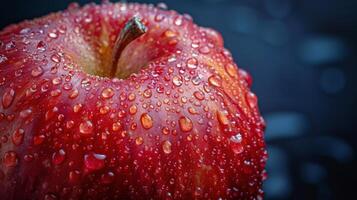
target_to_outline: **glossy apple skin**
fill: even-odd
[[[0,195],[2,199],[257,199],[263,199],[262,182],[266,175],[264,168],[267,156],[263,134],[265,124],[258,110],[256,97],[250,90],[251,78],[245,71],[238,69],[230,54],[223,46],[223,40],[216,31],[195,25],[190,17],[149,5],[115,3],[104,3],[100,5],[89,4],[81,8],[74,3],[65,11],[7,27],[0,34]],[[117,75],[126,79],[111,79],[106,77],[115,39],[126,22],[134,16],[139,16],[149,31],[126,47],[119,62],[121,67]]]

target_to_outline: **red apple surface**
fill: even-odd
[[[262,182],[266,178],[265,166],[267,155],[263,133],[265,125],[258,111],[257,98],[250,90],[252,81],[250,76],[235,64],[229,51],[225,49],[220,34],[211,29],[196,26],[189,15],[181,15],[162,6],[105,2],[100,5],[91,4],[81,7],[72,3],[67,10],[7,27],[0,32],[0,199],[12,199],[216,199],[263,199]]]

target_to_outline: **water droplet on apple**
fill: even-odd
[[[45,139],[45,135],[37,135],[33,137],[33,143],[35,146],[39,145],[43,143]]]
[[[131,107],[130,105],[129,112],[132,116],[133,115],[136,114],[137,110],[137,106],[136,105],[132,105]]]
[[[187,61],[187,66],[192,69],[193,69],[197,68],[198,64],[198,62],[196,58],[189,58]]]
[[[6,61],[7,61],[7,57],[3,56],[5,55],[0,55],[0,64]]]
[[[22,144],[24,136],[25,131],[22,129],[17,129],[17,131],[16,129],[12,135],[12,141],[14,145],[19,146],[21,144]]]
[[[82,109],[83,105],[79,103],[80,104],[75,104],[73,107],[73,112],[76,113],[77,113]]]
[[[4,94],[3,93],[2,102],[3,108],[5,109],[11,106],[12,103],[14,99],[15,95],[15,91],[11,88],[7,90],[6,90]]]
[[[172,151],[172,147],[171,149],[172,145],[171,142],[166,140],[166,141],[163,142],[162,147],[164,153],[166,154],[170,154]]]
[[[150,89],[146,89],[143,93],[143,96],[146,98],[150,98],[152,95],[152,91]]]
[[[48,32],[48,36],[53,39],[56,39],[58,36],[58,34],[54,32],[50,32],[49,34]]]
[[[182,77],[180,76],[174,76],[172,81],[175,86],[181,86],[183,82],[182,79]]]
[[[24,119],[28,118],[32,113],[32,109],[25,109],[27,110],[22,110],[19,114],[20,117]]]
[[[162,129],[162,133],[165,135],[167,135],[171,132],[170,131],[168,127],[163,127]]]
[[[33,70],[32,68],[31,74],[33,77],[37,77],[42,75],[43,73],[43,69],[40,67],[39,66],[35,67]]]
[[[115,177],[115,174],[112,172],[108,172],[101,175],[101,183],[106,184],[110,184],[114,181]]]
[[[195,98],[199,100],[203,100],[205,96],[204,95],[201,91],[195,91],[194,94]]]
[[[114,122],[112,125],[112,130],[114,131],[118,131],[122,129],[122,124],[119,122]]]
[[[80,92],[76,89],[75,89],[73,90],[72,90],[68,97],[71,99],[73,99],[77,97],[79,93]]]
[[[177,16],[174,21],[174,24],[177,26],[181,26],[183,24],[183,20],[181,16]]]
[[[41,41],[37,44],[37,48],[38,52],[44,52],[46,50],[46,46],[45,42]]]
[[[143,138],[139,136],[139,138],[138,136],[135,140],[136,145],[140,145],[143,144]]]
[[[210,48],[207,46],[202,46],[199,50],[199,52],[203,54],[207,54],[210,53]]]
[[[228,75],[232,77],[237,78],[237,69],[233,64],[229,63],[225,65],[225,69]]]
[[[208,81],[210,84],[210,85],[218,87],[221,87],[221,79],[220,79],[215,75],[213,75],[209,77]]]
[[[217,118],[219,122],[222,126],[227,126],[229,123],[229,119],[227,117],[227,111],[217,111],[216,114],[217,114]]]
[[[242,135],[239,133],[235,135],[230,137],[230,141],[232,142],[231,145],[232,149],[235,154],[239,154],[243,152],[244,151],[244,147],[242,143],[241,144],[242,140]]]
[[[106,88],[102,91],[101,95],[103,99],[109,99],[109,98],[113,97],[114,93],[113,89],[109,88]]]
[[[130,93],[128,97],[128,100],[131,101],[135,100],[136,96],[134,93]]]
[[[56,165],[58,165],[62,164],[65,159],[66,153],[63,149],[60,149],[60,150],[54,153],[53,152],[52,159],[52,163]]]
[[[164,20],[165,18],[166,17],[162,14],[159,13],[155,15],[155,20],[156,22],[160,22]]]
[[[3,164],[7,167],[14,167],[16,166],[18,162],[17,153],[13,151],[9,151],[5,153],[3,159]]]
[[[79,125],[79,130],[81,134],[86,135],[91,135],[93,133],[94,127],[91,121],[87,120],[83,122]]]
[[[152,128],[153,124],[153,120],[151,116],[149,114],[145,113],[141,115],[141,120],[140,118],[142,126],[146,129],[148,129]]]
[[[56,63],[59,63],[60,62],[60,58],[57,54],[53,54],[51,57],[51,60]]]
[[[86,169],[90,170],[88,171],[93,171],[102,169],[105,165],[105,163],[106,155],[102,154],[90,153],[84,156],[84,162]]]
[[[251,92],[248,92],[246,95],[247,100],[250,107],[253,108],[257,107],[258,100],[255,94]]]
[[[180,117],[179,121],[179,125],[181,129],[183,132],[187,132],[191,131],[193,127],[193,123],[192,123],[191,119],[190,119],[186,117]]]

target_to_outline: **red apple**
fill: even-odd
[[[266,177],[264,168],[267,156],[263,135],[264,122],[258,111],[256,96],[250,90],[251,78],[245,71],[238,69],[229,52],[224,48],[221,36],[214,30],[197,26],[189,16],[147,5],[106,2],[100,5],[89,4],[81,8],[73,4],[65,11],[7,27],[0,33],[0,199],[242,199],[263,199],[262,180]]]

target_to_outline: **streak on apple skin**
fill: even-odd
[[[264,169],[267,156],[263,134],[265,123],[259,113],[256,96],[250,90],[252,80],[249,74],[236,66],[229,51],[224,49],[221,35],[213,30],[195,25],[190,17],[149,5],[104,2],[100,5],[90,4],[80,8],[72,3],[67,10],[5,28],[0,34],[0,196],[4,199],[221,199],[263,199],[262,182],[266,174]],[[149,30],[146,34],[129,44],[122,53],[119,65],[140,69],[125,79],[109,79],[112,50],[116,37],[128,19],[138,16]]]

